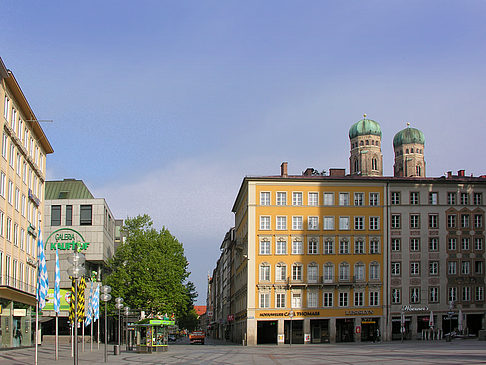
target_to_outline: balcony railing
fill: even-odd
[[[29,284],[16,278],[9,276],[0,276],[0,287],[6,287],[16,289],[26,293],[34,295],[35,293],[35,286]]]

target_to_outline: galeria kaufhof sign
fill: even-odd
[[[50,234],[46,241],[46,250],[48,246],[52,250],[56,250],[56,246],[60,250],[87,250],[90,244],[90,243],[85,241],[84,237],[77,231],[73,229],[69,228],[62,228],[55,231]]]

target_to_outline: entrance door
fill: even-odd
[[[257,344],[277,344],[278,322],[276,321],[257,321]]]
[[[321,329],[320,325],[316,325],[312,326],[312,331],[311,329],[312,337],[312,343],[320,343],[321,341]]]

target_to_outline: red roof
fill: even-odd
[[[194,306],[194,308],[198,316],[200,316],[204,314],[205,312],[206,314],[207,307],[205,306]]]

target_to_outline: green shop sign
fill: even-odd
[[[59,250],[76,250],[74,249],[84,250],[88,249],[90,243],[85,241],[82,235],[77,231],[73,229],[69,228],[62,228],[55,231],[50,234],[46,241],[46,250],[49,246],[51,250],[55,250],[56,246]]]

